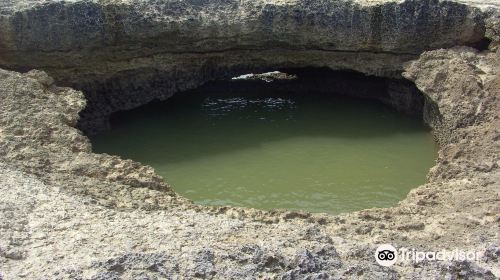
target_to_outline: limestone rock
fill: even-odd
[[[283,0],[237,1],[98,0],[84,1],[5,0],[0,2],[0,65],[23,72],[33,68],[42,69],[22,73],[0,69],[0,279],[159,279],[163,278],[252,279],[318,279],[341,278],[363,279],[440,278],[496,279],[500,277],[498,251],[498,225],[500,209],[499,133],[500,129],[500,53],[463,47],[432,49],[476,42],[486,34],[496,43],[496,24],[484,5],[495,7],[496,1],[415,1],[287,1]],[[174,193],[151,167],[114,156],[93,153],[88,139],[76,127],[80,112],[87,102],[103,114],[139,105],[153,98],[163,98],[211,79],[282,67],[324,66],[386,76],[397,76],[404,66],[404,75],[424,93],[428,102],[425,115],[440,143],[438,159],[429,176],[429,183],[414,189],[395,208],[371,209],[334,216],[278,210],[270,211],[231,207],[209,207],[196,205]],[[477,251],[484,256],[474,261],[399,263],[390,268],[378,266],[373,255],[378,243],[423,250],[455,249]],[[81,91],[62,86],[72,83],[85,91],[87,100]],[[97,97],[106,94],[109,104]]]
[[[499,261],[495,254],[498,243],[499,183],[498,148],[499,76],[500,55],[492,52],[479,53],[473,49],[457,48],[424,53],[420,59],[407,65],[405,75],[414,82],[437,107],[429,116],[435,125],[435,134],[443,136],[437,165],[431,170],[429,183],[415,189],[396,207],[385,209],[372,209],[335,216],[281,211],[262,211],[241,208],[197,206],[175,195],[150,167],[116,157],[92,153],[88,141],[74,126],[84,102],[81,92],[52,85],[47,88],[48,77],[39,71],[23,74],[0,70],[0,202],[0,260],[5,278],[88,278],[92,279],[171,278],[241,279],[245,278],[326,279],[338,276],[349,278],[380,279],[450,277],[461,275],[468,278],[497,279]],[[388,269],[375,264],[373,254],[377,243],[391,243],[397,247],[478,251],[485,257],[472,262],[429,262],[419,265],[401,263]]]

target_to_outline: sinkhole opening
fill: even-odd
[[[111,116],[111,129],[91,137],[94,152],[116,155],[150,165],[179,193],[199,204],[241,206],[262,209],[283,209],[333,213],[349,212],[367,208],[395,206],[413,188],[426,182],[426,174],[435,161],[437,148],[430,130],[423,120],[427,100],[409,81],[371,77],[357,73],[332,71],[325,69],[287,69],[281,71],[237,76],[231,79],[210,82],[196,89],[178,93],[164,101],[156,101],[135,109],[116,113]]]

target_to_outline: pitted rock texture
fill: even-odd
[[[159,279],[163,278],[184,279],[395,279],[399,278],[452,279],[496,279],[500,276],[498,251],[500,247],[499,230],[500,206],[499,135],[500,53],[480,52],[467,48],[425,52],[418,60],[408,64],[404,75],[416,84],[436,106],[427,116],[440,140],[441,148],[436,166],[430,172],[428,184],[414,189],[396,208],[372,209],[337,216],[281,211],[268,212],[245,208],[197,206],[176,195],[149,167],[116,157],[91,153],[89,142],[74,126],[85,101],[81,92],[55,86],[51,78],[42,71],[31,71],[24,74],[0,70],[0,190],[2,194],[0,201],[0,250],[1,274],[7,279]],[[379,243],[390,243],[395,246],[425,250],[455,249],[478,251],[481,257],[476,261],[455,261],[412,263],[398,263],[389,269],[376,264],[373,253]]]
[[[8,39],[2,43],[2,50],[24,52],[30,51],[59,52],[105,46],[144,46],[152,40],[156,43],[151,49],[161,49],[172,52],[200,52],[221,51],[229,49],[269,49],[274,46],[295,49],[320,49],[336,51],[367,51],[376,52],[415,53],[428,49],[471,43],[479,39],[484,31],[483,15],[475,8],[452,1],[427,0],[385,1],[327,1],[323,0],[303,1],[290,0],[282,1],[191,1],[167,0],[151,1],[137,0],[51,1],[33,1],[6,3],[2,8],[5,24],[4,33]]]
[[[2,101],[0,116],[0,157],[8,162],[17,161],[21,163],[34,174],[44,176],[49,183],[53,178],[49,174],[58,174],[68,180],[64,185],[72,181],[72,176],[77,175],[88,188],[75,188],[76,193],[90,194],[97,199],[110,202],[109,206],[120,207],[120,197],[129,197],[137,206],[148,207],[150,200],[155,200],[154,205],[165,203],[157,201],[167,199],[170,203],[171,195],[169,187],[159,176],[155,175],[153,169],[131,161],[124,161],[116,157],[92,154],[89,140],[75,128],[78,118],[78,112],[84,108],[85,100],[82,93],[69,88],[60,88],[53,85],[53,81],[46,73],[36,70],[21,74],[0,70],[0,86],[3,90],[1,95]],[[108,197],[109,193],[100,193],[99,189],[113,189],[118,200],[114,201]],[[125,185],[132,185],[139,187],[128,191]],[[16,153],[22,149],[22,154]],[[151,199],[146,199],[149,193]],[[101,164],[95,165],[96,161]]]
[[[257,279],[498,279],[500,275],[500,171],[500,100],[498,3],[494,0],[329,1],[325,0],[297,1],[285,0],[225,1],[53,0],[0,1],[0,67],[26,72],[0,71],[0,278],[13,279]],[[210,80],[259,71],[311,66],[353,70],[372,75],[397,78],[402,71],[426,96],[424,116],[441,144],[436,166],[431,169],[428,184],[416,188],[394,208],[367,210],[335,216],[275,210],[269,212],[243,208],[198,206],[177,195],[150,167],[114,156],[92,153],[89,140],[75,127],[86,102],[91,111],[86,114],[89,123],[112,112],[138,106],[156,98],[162,99]],[[378,266],[372,254],[379,243],[428,251],[461,249],[480,252],[480,260],[412,263],[401,262],[389,268]],[[475,45],[485,36],[490,40],[489,51],[479,52],[470,48],[438,49],[458,45]]]
[[[299,67],[326,67],[336,70],[354,70],[365,74],[389,77],[400,77],[404,63],[416,58],[424,51],[461,45],[473,45],[479,43],[487,33],[494,37],[490,12],[485,7],[495,6],[496,0],[469,3],[437,0],[374,1],[362,0],[244,0],[224,0],[210,1],[188,0],[90,0],[4,1],[0,4],[0,68],[22,71],[37,69],[46,71],[60,84],[81,90],[87,95],[88,109],[82,113],[82,127],[87,133],[106,128],[105,120],[110,113],[139,106],[155,99],[165,99],[177,92],[196,87],[210,80],[233,77],[253,71],[260,72]]]

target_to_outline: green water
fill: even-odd
[[[112,123],[112,129],[91,139],[96,152],[117,155],[150,165],[171,184],[176,191],[200,204],[245,206],[263,209],[281,208],[319,212],[339,213],[367,208],[392,206],[405,197],[410,189],[426,182],[426,175],[436,156],[436,147],[432,137],[421,121],[398,113],[387,107],[369,101],[336,97],[315,94],[263,96],[256,94],[237,95],[229,94],[181,94],[161,103],[147,106],[118,115]]]

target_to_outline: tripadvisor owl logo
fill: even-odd
[[[375,258],[377,263],[382,266],[387,266],[385,267],[391,266],[397,261],[397,257],[398,253],[396,248],[389,244],[381,244],[377,249],[375,253]]]

